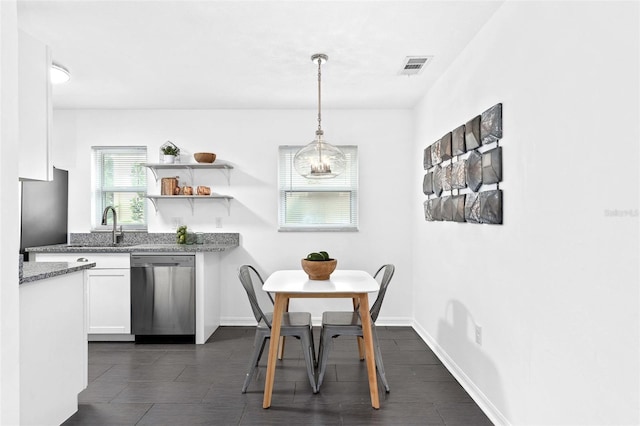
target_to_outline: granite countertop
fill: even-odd
[[[40,280],[83,270],[92,268],[96,266],[96,263],[76,262],[22,262],[22,275],[20,276],[19,283],[21,284]]]
[[[201,233],[204,244],[176,244],[176,233],[168,233],[125,232],[124,243],[112,244],[112,233],[96,232],[87,233],[70,234],[69,243],[25,248],[27,252],[36,253],[123,253],[158,252],[170,253],[193,252],[221,252],[239,246],[239,233]]]
[[[156,252],[170,253],[179,252],[221,252],[239,245],[231,243],[209,244],[151,244],[153,243],[130,245],[126,244],[106,245],[62,244],[27,248],[26,250],[31,253],[125,253]]]

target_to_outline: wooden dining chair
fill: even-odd
[[[247,294],[252,310],[257,322],[254,344],[254,349],[241,393],[245,393],[252,379],[265,347],[266,342],[271,336],[271,325],[273,314],[273,299],[270,294],[262,292],[263,279],[252,265],[244,265],[239,268],[238,276]],[[305,312],[288,312],[283,314],[280,332],[280,336],[290,336],[295,337],[301,341],[308,376],[313,392],[317,393],[314,367],[316,363],[314,343],[312,329],[311,313]],[[255,285],[260,285],[259,291],[267,294],[270,302],[264,303],[264,310],[258,299]]]
[[[364,360],[364,353],[362,341],[363,332],[359,312],[359,306],[354,306],[354,311],[328,311],[323,313],[322,318],[322,328],[319,344],[317,390],[319,390],[322,383],[326,369],[329,353],[332,343],[333,338],[343,335],[357,336],[360,359]],[[370,310],[373,341],[376,369],[387,393],[391,390],[390,389],[385,373],[375,325],[388,286],[395,272],[395,266],[391,264],[387,264],[380,267],[373,277],[377,279],[381,272],[383,272],[377,297]]]

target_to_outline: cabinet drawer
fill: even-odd
[[[130,264],[130,254],[106,253],[36,253],[35,260],[41,262],[74,262],[85,261],[79,259],[85,259],[88,263],[96,263],[96,269],[111,268],[129,268]]]

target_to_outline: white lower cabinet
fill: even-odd
[[[88,334],[131,334],[130,297],[130,269],[97,269],[93,268],[87,271],[88,281],[87,287],[88,299]]]
[[[37,253],[35,261],[66,262],[83,262],[96,263],[96,267],[86,271],[87,277],[87,321],[88,327],[87,331],[89,335],[103,335],[107,334],[118,335],[127,335],[131,333],[130,292],[130,254],[98,253]]]

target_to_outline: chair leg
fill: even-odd
[[[333,338],[329,335],[327,328],[323,327],[320,337],[319,351],[318,360],[318,377],[316,381],[316,387],[319,392],[325,373],[329,354]]]
[[[242,393],[246,393],[246,391],[251,381],[256,369],[262,354],[268,337],[260,334],[256,333],[254,341],[254,352],[250,361],[242,389]]]
[[[377,371],[379,375],[385,389],[386,393],[390,393],[390,388],[386,378],[382,357],[376,330],[375,324],[372,324],[372,333],[374,342],[375,360]]]
[[[315,357],[313,343],[313,337],[310,333],[308,334],[303,334],[301,337],[301,342],[307,370],[308,378],[314,394],[318,392],[316,382],[314,364],[314,359]]]

